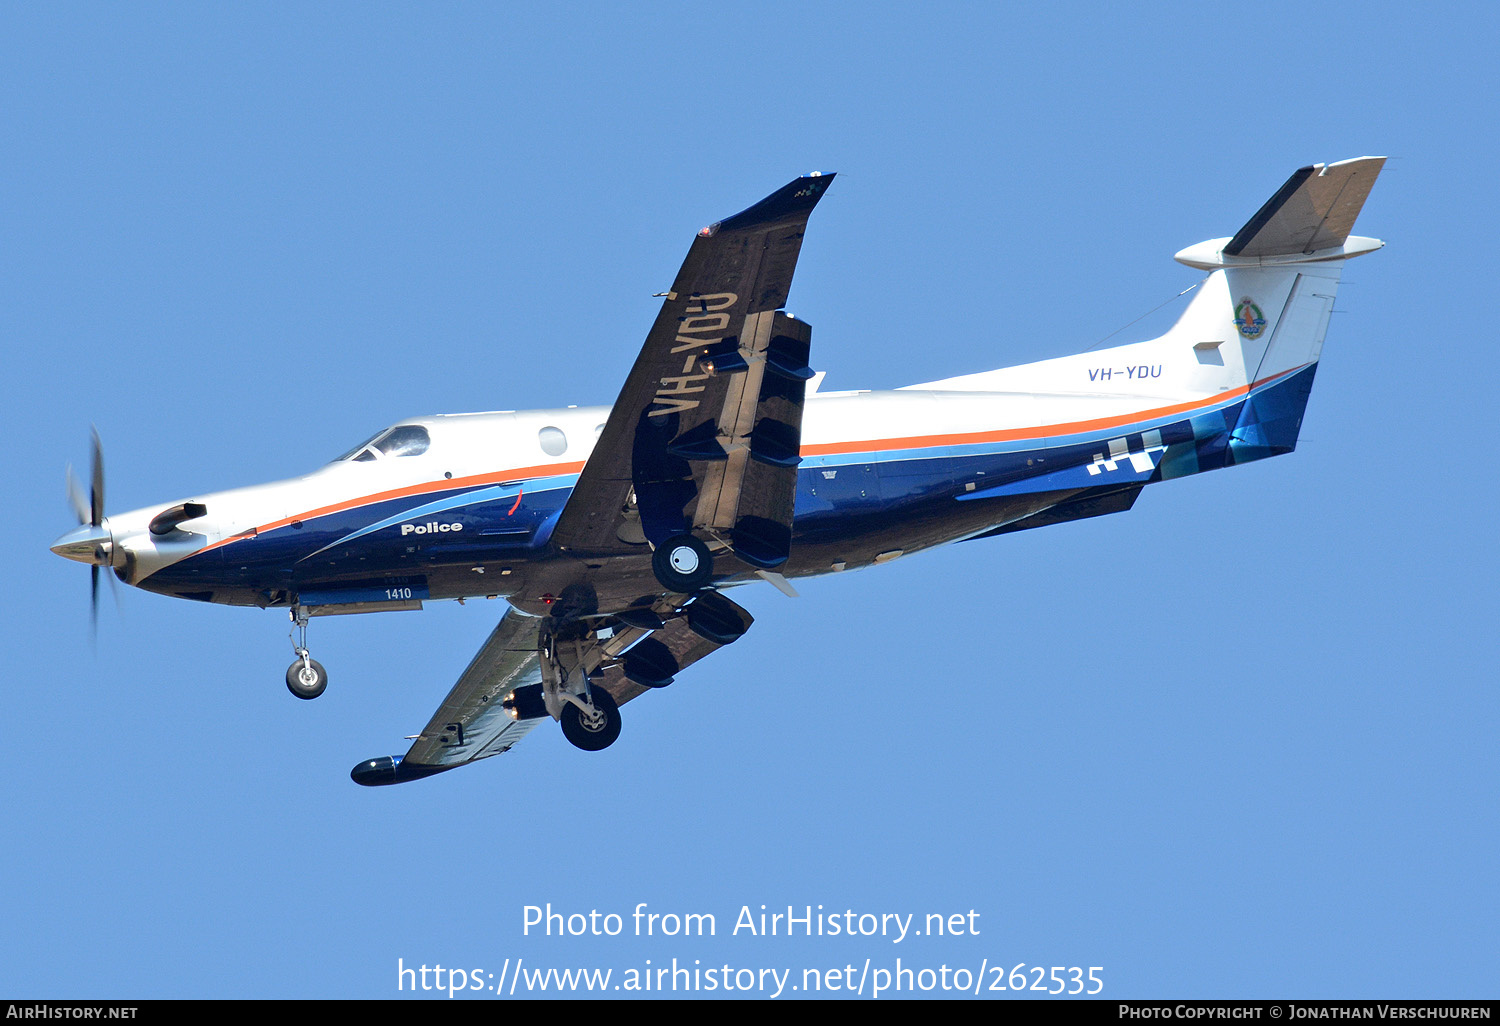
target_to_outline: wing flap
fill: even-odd
[[[622,705],[652,689],[638,680],[657,673],[664,673],[667,679],[739,637],[754,623],[749,612],[720,593],[710,593],[701,596],[680,616],[667,620],[663,627],[651,632],[625,652],[622,658],[604,667],[596,680]],[[632,655],[646,662],[649,673],[632,675]]]
[[[758,349],[761,359],[741,375],[743,387],[721,414],[719,436],[728,456],[724,461],[704,464],[692,526],[728,540],[735,554],[757,569],[772,569],[784,563],[789,556],[806,379],[786,369],[789,361],[805,367],[810,340],[811,327],[777,311],[756,328],[767,337]]]

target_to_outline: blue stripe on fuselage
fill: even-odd
[[[1316,367],[1315,363],[1215,408],[1142,421],[1104,432],[920,448],[806,456],[799,468],[795,505],[796,533],[828,527],[832,517],[872,514],[883,522],[909,511],[939,512],[970,489],[999,492],[1018,482],[1085,465],[1098,456],[1111,439],[1124,439],[1128,451],[1139,451],[1149,440],[1167,446],[1150,481],[1194,473],[1292,450]],[[485,485],[373,502],[278,528],[199,553],[151,575],[154,588],[223,586],[286,589],[349,572],[352,561],[364,575],[419,573],[438,565],[491,558],[524,560],[528,551],[545,547],[550,529],[578,478],[575,473],[525,481],[518,487]],[[400,535],[402,523],[437,521],[462,526],[456,531]]]

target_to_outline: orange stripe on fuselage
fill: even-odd
[[[1113,417],[1023,428],[944,435],[915,436],[803,445],[801,451],[802,456],[809,456],[909,449],[1045,438],[1107,429],[1184,413],[1232,400],[1247,394],[1256,387],[1303,369],[1299,367],[1263,379],[1255,383],[1219,393],[1201,400],[1140,411]]]
[[[1185,413],[1235,399],[1262,385],[1306,368],[1305,365],[1264,378],[1259,381],[1198,400],[1113,417],[1034,427],[944,435],[912,436],[802,445],[800,455],[809,456],[909,449],[1043,438],[1105,429]],[[293,523],[384,501],[445,490],[582,472],[584,462],[513,468],[505,471],[422,483],[351,499],[272,522],[205,546],[202,552]]]

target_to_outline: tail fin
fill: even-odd
[[[1288,451],[1294,447],[1345,260],[1382,247],[1381,241],[1348,234],[1386,158],[1365,157],[1300,169],[1235,236],[1203,243],[1176,254],[1179,261],[1210,272],[1175,325],[1156,339],[1029,364],[908,386],[912,389],[1017,392],[1058,400],[1058,424],[1097,418],[1079,413],[1081,400],[1113,416],[1134,410],[1155,411],[1176,403],[1201,409],[1210,400],[1214,408],[1192,419],[1193,442],[1181,453],[1171,449],[1161,467],[1167,477]]]
[[[1193,347],[1202,388],[1247,393],[1227,440],[1235,463],[1293,450],[1345,261],[1383,246],[1382,241],[1349,234],[1386,158],[1365,157],[1299,169],[1234,237],[1202,243],[1176,254],[1183,264],[1213,271],[1177,324],[1160,340]]]
[[[1384,246],[1382,241],[1349,234],[1386,158],[1364,157],[1335,163],[1305,167],[1296,172],[1234,237],[1202,243],[1178,253],[1176,259],[1190,266],[1214,271],[1178,322],[1163,339],[1193,346],[1200,364],[1225,368],[1208,375],[1216,389],[1253,386],[1267,378],[1317,361],[1344,261]]]

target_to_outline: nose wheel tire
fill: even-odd
[[[319,697],[326,689],[328,680],[326,672],[320,663],[310,659],[305,662],[299,658],[291,664],[286,675],[286,683],[290,692],[299,699],[310,700]]]
[[[590,688],[593,705],[593,714],[587,714],[569,701],[564,707],[560,719],[562,731],[569,742],[578,748],[588,751],[600,751],[610,746],[619,736],[622,720],[617,704],[608,691],[598,686]]]
[[[658,580],[667,591],[683,594],[693,594],[710,584],[713,572],[713,558],[707,547],[702,541],[691,535],[684,534],[671,537],[656,548],[652,560],[653,571]]]

